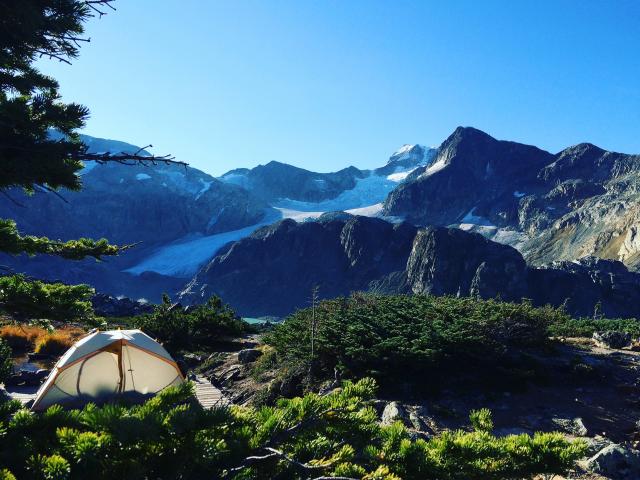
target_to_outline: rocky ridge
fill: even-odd
[[[248,316],[273,315],[283,316],[298,308],[307,306],[311,290],[318,285],[321,298],[330,298],[349,294],[354,291],[472,296],[517,301],[527,297],[537,304],[564,305],[573,315],[592,315],[597,303],[605,316],[640,316],[640,274],[630,272],[621,262],[589,258],[574,262],[562,262],[541,268],[529,267],[520,253],[512,247],[491,241],[479,234],[446,227],[430,227],[419,229],[407,223],[394,224],[373,218],[340,215],[315,222],[302,223],[286,220],[258,230],[251,236],[230,245],[201,270],[181,294],[182,301],[196,303],[213,294],[219,295],[241,314]]]

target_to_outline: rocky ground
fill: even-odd
[[[450,429],[469,428],[468,411],[485,407],[492,410],[496,434],[531,433],[538,431],[561,431],[571,438],[584,440],[589,444],[588,456],[580,464],[580,470],[568,478],[588,480],[605,479],[640,479],[640,354],[631,347],[616,349],[590,339],[560,339],[553,348],[536,356],[548,373],[544,381],[532,383],[523,391],[510,392],[478,391],[461,393],[448,389],[433,397],[417,399],[398,396],[378,399],[375,404],[383,423],[401,420],[416,436],[428,437]],[[260,337],[255,335],[244,339],[240,350],[220,353],[199,369],[234,403],[247,404],[257,399],[256,393],[266,388],[277,375],[262,364],[257,374],[256,362],[268,348],[260,344]]]

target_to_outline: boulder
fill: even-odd
[[[580,437],[584,437],[588,435],[588,431],[583,422],[581,418],[560,418],[554,417],[551,421],[564,432]]]
[[[241,350],[238,354],[238,361],[243,364],[251,363],[257,360],[262,354],[261,350],[250,348],[252,349],[245,349]]]
[[[592,337],[596,345],[604,348],[619,349],[630,346],[631,344],[631,336],[629,333],[617,331],[605,331],[603,332],[595,332]]]
[[[614,479],[621,480],[635,480],[640,477],[640,451],[629,448],[619,444],[611,444],[601,450],[587,461],[587,469],[592,472]]]
[[[406,425],[410,425],[411,424],[408,420],[407,412],[399,402],[393,401],[387,404],[384,409],[381,416],[381,424],[387,426],[392,424],[397,421],[399,421]]]

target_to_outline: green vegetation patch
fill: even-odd
[[[191,307],[186,310],[179,306],[173,304],[168,296],[164,294],[162,303],[155,307],[154,313],[141,315],[127,320],[129,326],[142,329],[146,333],[160,341],[169,351],[174,352],[182,350],[195,351],[202,348],[207,349],[216,343],[240,336],[245,333],[252,332],[253,328],[236,315],[232,309],[223,303],[219,297],[211,297],[205,304]]]
[[[0,310],[22,319],[37,318],[45,318],[53,320],[68,321],[87,318],[94,314],[90,300],[95,290],[87,285],[66,285],[58,282],[50,283],[37,280],[32,280],[20,274],[6,276],[0,276]]]
[[[382,427],[369,401],[375,394],[376,387],[373,379],[364,379],[356,383],[347,382],[340,388],[325,396],[314,394],[279,401],[276,406],[256,408],[235,406],[205,410],[193,400],[191,384],[170,388],[142,405],[132,407],[110,404],[101,407],[91,404],[81,410],[65,410],[56,405],[40,415],[27,411],[17,402],[0,403],[0,461],[2,478],[43,479],[179,478],[184,479],[219,478],[224,479],[273,478],[304,479],[330,476],[387,480],[458,480],[484,480],[528,477],[533,474],[566,473],[584,453],[585,445],[579,442],[572,443],[557,433],[538,433],[497,437],[492,434],[490,411],[473,412],[472,420],[476,428],[470,431],[451,431],[430,439],[414,439],[400,423]]]
[[[550,325],[549,329],[550,335],[561,337],[591,337],[595,332],[614,331],[620,331],[629,333],[634,337],[640,337],[640,322],[636,319],[601,319],[581,318],[579,319],[567,318]]]
[[[534,377],[536,366],[529,356],[521,354],[524,349],[541,347],[548,342],[548,329],[551,324],[564,321],[569,317],[560,310],[549,307],[535,308],[526,302],[520,304],[465,298],[422,296],[382,296],[359,294],[348,298],[323,301],[314,309],[307,309],[296,312],[266,336],[266,342],[275,348],[280,362],[289,365],[307,365],[312,374],[321,378],[333,378],[335,368],[353,377],[373,376],[384,385],[411,382],[425,387],[463,377],[483,382],[511,382],[514,377]],[[314,333],[312,353],[312,329]]]

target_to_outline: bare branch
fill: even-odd
[[[150,144],[149,145],[142,147],[139,148],[134,154],[134,155],[138,155],[139,154],[144,150],[148,148],[152,148],[154,146]]]
[[[186,168],[188,164],[184,162],[175,160],[175,157],[171,155],[158,156],[140,155],[139,153],[129,154],[124,152],[115,154],[107,152],[98,154],[94,153],[82,153],[75,157],[77,160],[86,161],[95,161],[98,163],[103,164],[109,162],[114,162],[129,165],[140,164],[145,166],[152,165],[157,165],[158,163],[180,165]]]
[[[284,460],[298,470],[306,473],[326,469],[332,465],[312,465],[298,461],[290,457],[283,452],[270,447],[264,447],[264,450],[269,453],[262,455],[250,456],[244,459],[242,464],[229,470],[227,474],[235,475],[245,469],[260,463],[274,459]],[[321,479],[325,477],[317,477]]]
[[[71,62],[65,58],[60,54],[54,52],[50,52],[39,50],[35,50],[34,53],[39,54],[40,57],[47,57],[50,59],[55,59],[61,62],[63,62],[71,66]]]
[[[85,4],[91,9],[98,14],[100,18],[108,13],[99,8],[100,6],[109,8],[114,11],[117,9],[111,4],[116,0],[85,0]]]

